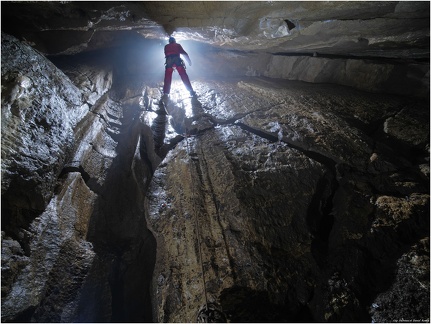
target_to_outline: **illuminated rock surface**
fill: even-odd
[[[2,322],[195,322],[206,303],[212,303],[229,322],[389,322],[399,320],[429,321],[429,3],[425,2],[285,2],[192,2],[186,3],[152,2],[48,3],[2,3],[2,19],[17,19],[16,38],[2,32]],[[189,98],[176,75],[167,105],[160,105],[163,70],[163,38],[169,30],[195,41],[183,42],[194,64],[187,69],[198,98]]]

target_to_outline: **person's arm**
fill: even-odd
[[[191,60],[190,58],[186,51],[182,48],[182,46],[178,44],[179,48],[179,53],[183,55],[187,61],[190,67],[192,64]]]

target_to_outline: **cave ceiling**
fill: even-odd
[[[70,54],[119,46],[138,37],[144,39],[166,39],[170,33],[180,40],[192,40],[230,50],[276,53],[288,55],[309,54],[396,58],[425,60],[429,59],[429,23],[430,3],[426,1],[389,2],[385,1],[297,1],[267,1],[263,2],[235,1],[199,1],[113,2],[109,1],[85,2],[78,1],[42,2],[6,2],[2,1],[2,31],[25,40],[46,55]]]

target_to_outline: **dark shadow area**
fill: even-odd
[[[154,144],[156,152],[160,152],[160,150],[164,143],[165,138],[167,117],[165,114],[160,114],[154,119],[153,124],[151,127],[153,134]]]
[[[111,316],[109,320],[113,322],[152,322],[150,287],[155,260],[156,242],[152,234],[146,227],[145,215],[142,206],[144,193],[141,188],[146,188],[152,176],[153,167],[144,155],[137,166],[135,156],[139,141],[142,146],[142,125],[139,117],[142,111],[138,105],[121,106],[120,102],[126,94],[131,92],[130,85],[137,80],[130,79],[126,80],[126,74],[118,73],[114,79],[114,83],[109,95],[122,111],[121,125],[117,125],[119,131],[116,136],[116,154],[105,180],[100,189],[93,214],[90,221],[87,239],[92,243],[100,261],[100,267],[105,270],[93,279],[100,280],[99,286],[108,285],[104,289],[104,294],[108,294],[111,298],[95,296],[88,301],[88,305],[83,306],[83,313],[90,313],[89,309],[93,308],[100,309],[98,305],[100,299],[111,304]],[[138,184],[135,179],[148,179],[148,183]],[[143,88],[135,84],[135,90],[140,92]]]
[[[283,20],[285,21],[289,30],[291,30],[295,28],[296,27],[294,23],[291,21],[287,19]]]
[[[328,172],[318,180],[315,192],[309,205],[307,212],[307,219],[306,219],[309,230],[313,237],[311,244],[311,252],[317,264],[322,268],[325,266],[328,253],[328,241],[334,222],[334,217],[332,214],[333,202],[333,198],[338,186],[335,175]]]
[[[272,303],[269,299],[268,292],[264,291],[258,291],[245,287],[233,286],[233,287],[223,290],[220,296],[220,303],[223,311],[230,322],[239,323],[276,323],[303,322],[305,323],[314,321],[308,308],[304,305],[298,308],[295,312],[290,312],[288,305],[279,305]]]
[[[29,308],[22,312],[16,315],[16,316],[13,321],[6,321],[2,320],[2,322],[11,323],[30,323],[31,321],[31,319],[36,309],[36,307],[29,307]]]

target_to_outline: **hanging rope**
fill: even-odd
[[[201,245],[201,237],[199,220],[195,202],[191,201],[193,208],[193,214],[195,221],[198,250],[199,255],[202,274],[203,286],[204,290],[205,304],[199,311],[197,317],[197,323],[226,323],[227,321],[226,317],[220,309],[213,303],[209,303],[207,293],[206,286],[206,282],[203,263],[203,259]],[[186,140],[187,153],[190,158],[190,181],[192,188],[192,200],[195,196],[195,190],[196,186],[193,180],[191,150],[189,146],[189,137],[186,130],[185,138]]]
[[[202,274],[203,284],[204,286],[205,304],[208,305],[208,301],[206,287],[206,283],[204,271],[204,270],[201,247],[200,232],[199,220],[198,219],[196,209],[196,205],[192,200],[193,211],[195,221],[198,249]],[[187,153],[189,155],[190,159],[190,167],[189,169],[190,173],[190,177],[192,189],[192,199],[195,197],[195,184],[193,180],[193,173],[191,167],[192,164],[190,148],[189,147],[189,143],[188,139],[189,137],[186,129],[186,133],[185,135],[186,139]]]

